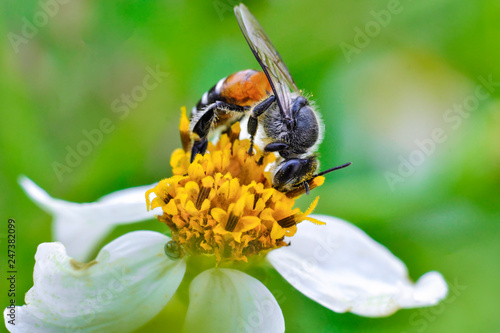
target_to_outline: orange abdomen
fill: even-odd
[[[273,94],[272,89],[264,72],[249,69],[247,70],[239,71],[227,77],[222,86],[220,94],[228,103],[244,106],[250,106],[261,100],[267,96]]]

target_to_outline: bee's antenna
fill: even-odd
[[[305,193],[308,194],[309,194],[310,190],[309,183],[310,182],[314,179],[319,176],[321,176],[336,170],[344,168],[352,164],[349,162],[342,165],[334,167],[324,171],[312,176],[311,178],[306,181],[305,181],[302,183],[305,189]]]
[[[317,178],[315,177],[321,176],[336,170],[344,168],[352,164],[350,163],[352,162],[348,162],[348,163],[338,166],[332,168],[319,173],[315,175],[313,175],[312,179]]]

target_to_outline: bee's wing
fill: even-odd
[[[235,7],[234,11],[241,30],[245,37],[253,53],[266,75],[270,83],[282,113],[287,118],[291,118],[290,112],[292,104],[291,90],[295,92],[299,91],[293,79],[290,74],[288,69],[281,57],[258,22],[245,5],[241,4]]]

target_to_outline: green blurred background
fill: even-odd
[[[403,310],[388,318],[371,319],[349,314],[336,314],[301,295],[274,271],[254,272],[272,291],[281,291],[280,302],[289,332],[500,332],[499,306],[500,250],[499,233],[500,125],[500,1],[404,0],[398,1],[318,1],[247,1],[247,5],[261,23],[280,52],[300,88],[312,93],[323,115],[326,131],[320,150],[322,169],[350,161],[353,166],[329,175],[324,186],[314,192],[322,197],[316,212],[338,216],[356,224],[406,262],[413,280],[429,270],[440,270],[452,287],[448,299],[434,308]],[[34,256],[38,243],[51,240],[51,217],[33,204],[18,187],[17,176],[25,174],[54,196],[77,202],[93,201],[105,194],[123,188],[151,183],[170,175],[169,154],[180,145],[177,128],[180,106],[190,107],[219,79],[240,69],[259,68],[241,34],[232,11],[235,0],[205,1],[75,1],[23,1],[5,0],[0,3],[0,65],[0,161],[2,266],[5,273],[7,218],[17,220],[17,304],[23,304],[24,293],[31,287]],[[111,129],[72,167],[55,172],[55,164],[65,165],[69,149],[77,149],[86,139],[85,132],[98,129],[105,118]],[[177,300],[176,307],[153,321],[142,331],[181,325],[164,319],[186,310],[182,300]],[[161,224],[151,221],[118,228],[106,241],[132,229],[166,230]],[[163,72],[155,88],[143,89],[143,80],[151,70]],[[2,304],[6,304],[6,279],[1,278]],[[299,203],[304,208],[313,197],[302,197]],[[128,107],[123,97],[135,93]],[[440,143],[432,137],[440,131]]]

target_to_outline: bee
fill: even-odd
[[[248,154],[253,154],[253,147],[258,128],[262,126],[260,142],[262,140],[264,153],[278,153],[279,157],[273,170],[273,187],[282,192],[291,192],[303,186],[309,194],[309,184],[316,177],[350,165],[349,163],[318,173],[319,163],[315,153],[323,135],[323,125],[319,116],[312,103],[298,89],[286,65],[257,20],[244,4],[234,7],[235,14],[241,30],[251,50],[263,71],[249,70],[240,71],[222,79],[206,93],[192,110],[190,130],[196,135],[191,150],[191,162],[197,154],[205,154],[207,147],[209,134],[212,129],[226,127],[248,115],[247,128],[251,143]]]

